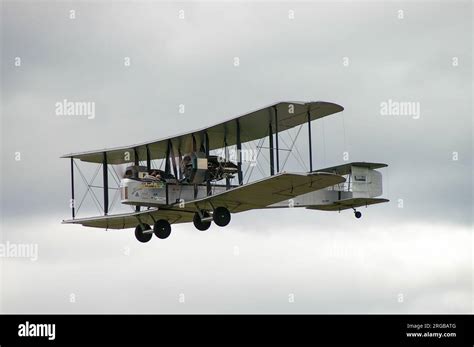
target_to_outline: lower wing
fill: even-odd
[[[340,183],[345,182],[345,178],[337,174],[317,172],[311,173],[280,173],[261,180],[240,186],[218,194],[197,200],[186,202],[183,209],[190,211],[203,210],[211,210],[217,207],[226,207],[230,212],[234,213],[241,212],[253,209],[263,208],[275,203],[290,199],[309,192],[326,188]],[[177,208],[178,204],[172,206]]]

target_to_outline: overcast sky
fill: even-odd
[[[303,312],[307,313],[422,312],[472,312],[472,211],[473,178],[472,165],[472,2],[461,2],[257,2],[151,2],[147,1],[95,2],[2,1],[1,26],[1,148],[1,244],[38,244],[38,260],[1,257],[1,312],[22,312],[249,313]],[[279,101],[331,101],[344,106],[345,111],[313,123],[314,167],[321,168],[344,163],[343,152],[349,152],[350,160],[388,163],[383,171],[384,195],[391,202],[362,209],[363,217],[357,221],[351,211],[335,213],[299,209],[254,211],[233,215],[231,224],[224,229],[212,226],[208,232],[198,232],[191,224],[174,226],[170,239],[138,244],[132,230],[110,231],[59,224],[70,216],[69,161],[59,158],[62,154],[144,142],[210,125]],[[64,100],[95,102],[95,118],[55,115],[55,104]],[[415,102],[420,108],[419,115],[382,115],[382,102]],[[294,161],[285,170],[301,171]],[[82,217],[96,213],[84,206]],[[179,113],[179,104],[185,105],[185,113]]]

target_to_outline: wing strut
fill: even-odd
[[[270,176],[273,176],[274,174],[274,162],[273,143],[273,139],[272,126],[271,119],[270,117],[269,128],[269,146],[270,164]]]
[[[209,156],[209,136],[207,130],[204,134],[204,146],[206,158],[210,157]],[[211,184],[209,179],[207,179],[206,184],[207,196],[208,196],[212,195]]]
[[[137,148],[135,146],[134,151],[134,164],[135,166],[139,166],[139,157]]]
[[[275,114],[275,135],[276,153],[276,172],[279,173],[279,145],[278,126],[278,119],[277,108],[275,107],[273,107]]]
[[[70,204],[72,212],[72,219],[76,218],[75,217],[75,202],[74,183],[74,160],[72,156],[71,158],[71,199],[71,204]]]
[[[150,170],[151,168],[151,160],[149,147],[150,146],[146,145],[146,162],[147,170]]]
[[[309,109],[307,114],[308,122],[308,132],[309,150],[309,166],[310,170],[308,171],[312,172],[313,171],[312,167],[312,146],[311,127],[311,119],[310,112]]]
[[[135,166],[139,166],[139,157],[137,148],[134,148],[134,162]],[[135,208],[136,213],[137,212],[140,212],[140,207],[138,204]]]
[[[169,174],[171,173],[171,169],[170,164],[171,166],[170,159],[170,152],[171,140],[168,140],[166,152],[165,167],[165,171],[168,175]],[[177,176],[176,179],[178,179]]]
[[[224,138],[224,153],[225,161],[229,160],[228,159],[228,151],[227,138],[225,133]],[[230,188],[230,181],[229,177],[226,177],[226,190],[229,190]]]
[[[182,156],[181,149],[182,148],[178,147],[178,157],[179,161],[177,162],[181,163],[182,161]],[[182,179],[182,175],[181,170],[182,169],[178,170],[178,172],[179,178],[177,175],[176,179],[180,181]]]
[[[108,214],[109,201],[108,192],[108,171],[107,158],[107,154],[105,151],[103,154],[103,182],[104,206],[104,215]]]
[[[236,120],[236,144],[237,148],[238,172],[238,177],[239,185],[243,185],[243,178],[241,166],[242,158],[241,151],[242,149],[241,138],[240,123],[238,117]]]
[[[174,152],[173,145],[171,141],[169,141],[169,145],[170,155],[171,155],[170,159],[172,162],[172,166],[174,175],[177,180],[178,178],[178,172],[177,167],[176,160]]]

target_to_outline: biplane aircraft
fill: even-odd
[[[382,175],[377,169],[388,166],[380,163],[354,162],[322,169],[313,169],[311,122],[342,111],[342,106],[327,102],[281,102],[203,129],[155,141],[119,148],[69,154],[62,157],[70,159],[71,167],[72,219],[62,221],[68,224],[80,224],[84,226],[109,229],[135,228],[135,238],[141,242],[148,242],[154,234],[162,240],[170,236],[172,224],[192,222],[199,231],[207,230],[213,223],[220,227],[228,225],[233,214],[255,209],[302,207],[312,210],[337,211],[352,209],[358,219],[362,215],[356,208],[389,201],[378,197],[382,195]],[[74,168],[76,160],[102,165],[103,180],[103,215],[87,218],[79,218],[75,215],[74,192]],[[309,172],[288,172],[281,170],[279,137],[282,132],[307,125],[308,129]],[[244,183],[242,165],[242,144],[251,141],[268,138],[269,161],[267,177]],[[128,165],[120,180],[120,203],[131,206],[133,210],[129,213],[109,214],[109,166]],[[231,146],[236,149],[237,157],[231,160],[227,151]],[[160,169],[152,167],[151,161],[161,160],[164,165]],[[222,150],[223,155],[215,155],[216,150]]]

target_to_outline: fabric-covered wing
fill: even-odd
[[[145,211],[121,214],[75,219],[67,220],[63,221],[63,224],[80,224],[84,226],[111,229],[120,229],[133,228],[137,226],[139,222],[153,225],[154,220],[164,219],[168,220],[170,224],[191,222],[193,218],[194,214],[184,210],[171,210],[151,209]]]
[[[229,190],[225,192],[201,199],[186,203],[185,209],[192,211],[199,209],[212,209],[215,207],[226,207],[230,212],[234,213],[241,212],[252,209],[263,208],[272,204],[292,198],[305,193],[318,190],[344,182],[345,178],[339,175],[328,173],[310,173],[306,174],[286,173],[281,173],[276,175]]]
[[[306,207],[307,209],[311,209],[327,211],[339,211],[358,207],[387,202],[390,200],[382,198],[353,198],[349,199],[341,200],[337,201],[332,204],[322,205],[318,205]]]
[[[242,143],[262,138],[268,136],[269,124],[272,124],[272,133],[281,132],[308,122],[308,111],[311,121],[342,111],[343,107],[337,104],[326,102],[310,102],[306,103],[296,102],[281,102],[276,104],[239,116],[212,126],[182,134],[154,141],[123,147],[63,155],[62,158],[75,158],[85,162],[102,163],[106,153],[108,164],[114,164],[133,163],[136,155],[139,160],[146,160],[147,156],[151,159],[165,159],[169,142],[174,149],[184,153],[191,151],[194,141],[198,150],[205,142],[205,137],[207,133],[210,150],[224,147],[224,139],[229,147],[237,143],[237,127],[240,131],[240,139]]]
[[[317,172],[328,172],[335,173],[341,175],[347,175],[351,173],[351,170],[353,166],[358,167],[362,167],[367,168],[373,170],[386,167],[389,165],[382,163],[360,162],[352,162],[345,164],[331,167],[322,169],[318,169]]]

